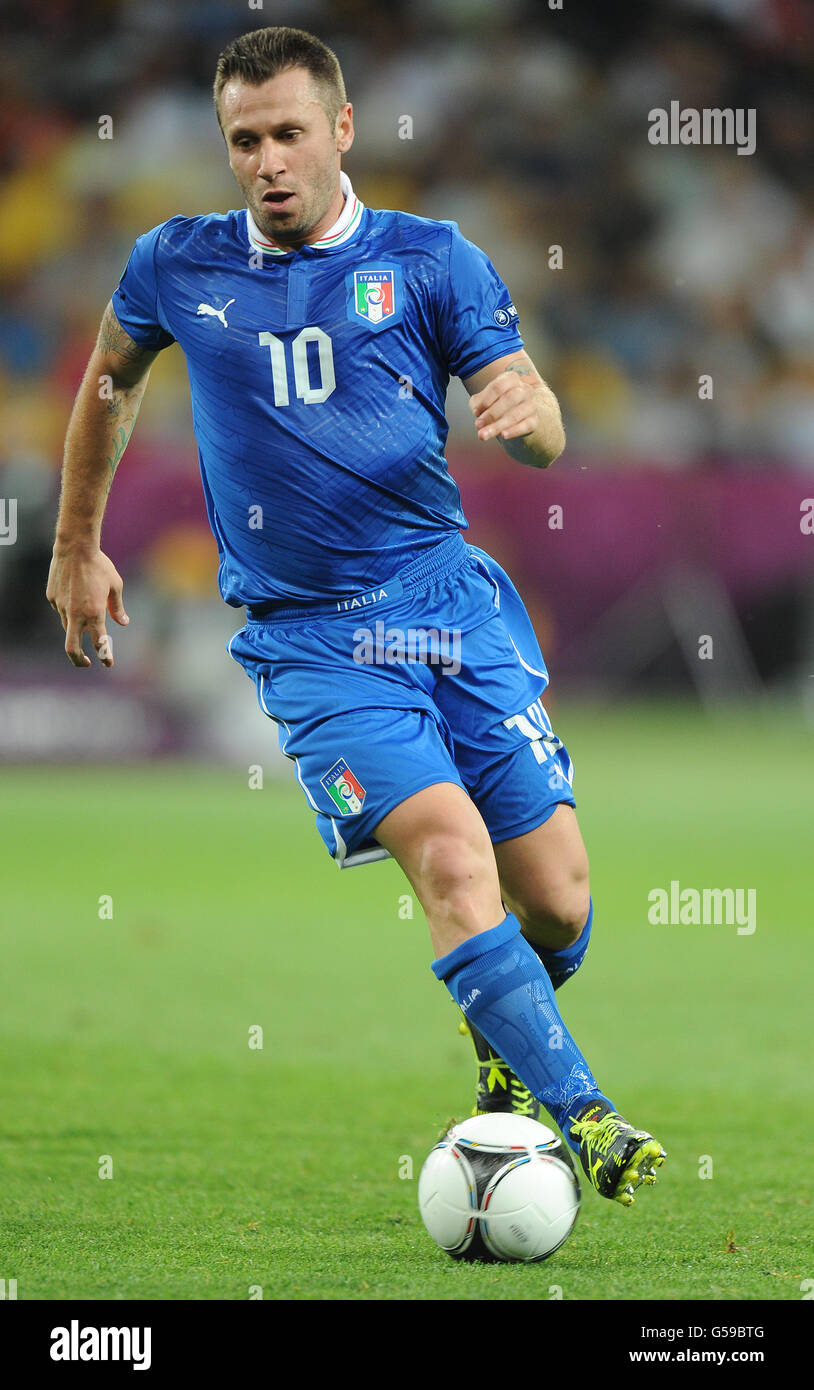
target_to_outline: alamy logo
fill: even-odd
[[[80,1327],[78,1320],[73,1319],[69,1327],[59,1326],[52,1328],[50,1358],[56,1361],[132,1361],[134,1370],[148,1370],[151,1365],[151,1328]]]
[[[700,890],[692,888],[681,889],[679,881],[671,881],[669,890],[658,888],[647,893],[649,902],[648,919],[652,925],[737,925],[738,934],[753,934],[756,928],[756,889],[708,888]]]
[[[197,311],[197,316],[210,316],[217,317],[226,329],[228,327],[225,312],[236,299],[232,298],[221,308],[217,309],[205,303],[199,304]]]
[[[378,619],[373,628],[358,628],[353,631],[354,642],[353,659],[357,664],[374,665],[398,665],[412,662],[437,666],[450,675],[457,675],[461,669],[461,629],[411,628],[386,627],[384,621]]]
[[[17,538],[17,498],[6,499],[0,498],[0,545],[13,545]]]
[[[756,109],[706,108],[700,110],[693,108],[681,108],[680,101],[672,100],[669,112],[662,108],[652,108],[648,114],[649,125],[648,140],[653,145],[669,144],[696,145],[737,145],[737,155],[752,155],[756,146]]]

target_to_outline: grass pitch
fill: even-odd
[[[535,1266],[466,1266],[449,1260],[426,1236],[416,1210],[417,1173],[441,1126],[471,1108],[474,1066],[450,999],[429,971],[430,945],[421,909],[400,917],[408,885],[393,862],[339,873],[322,847],[296,783],[249,791],[247,773],[184,766],[4,770],[0,783],[3,867],[0,1005],[1,1278],[16,1279],[18,1299],[247,1300],[261,1289],[264,1299],[587,1299],[796,1300],[814,1273],[806,1114],[811,1114],[810,1007],[814,945],[810,929],[810,736],[792,718],[706,717],[691,711],[563,709],[554,720],[575,761],[579,816],[591,858],[596,924],[586,964],[557,998],[600,1083],[630,1120],[654,1130],[670,1154],[657,1186],[627,1211],[596,1196],[583,1181],[583,1209],[573,1236],[551,1260]],[[647,893],[673,880],[685,887],[756,888],[757,931],[739,936],[736,926],[652,926]],[[263,1049],[248,1044],[259,1025]]]

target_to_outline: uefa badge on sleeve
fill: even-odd
[[[349,768],[344,759],[340,759],[320,780],[321,784],[334,801],[341,814],[354,815],[361,812],[366,794],[365,790]]]

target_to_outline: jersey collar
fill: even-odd
[[[340,186],[345,199],[344,207],[339,217],[325,235],[310,245],[316,250],[332,250],[350,240],[357,230],[361,221],[364,206],[354,193],[349,178],[344,172],[340,170]],[[291,248],[276,245],[259,230],[250,210],[246,209],[248,239],[253,249],[275,257],[293,253]]]

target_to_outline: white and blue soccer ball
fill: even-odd
[[[511,1113],[480,1114],[452,1127],[428,1155],[421,1172],[418,1187],[418,1205],[426,1229],[439,1246],[455,1259],[509,1262],[538,1262],[552,1255],[571,1234],[579,1213],[581,1194],[570,1150],[554,1131],[532,1119]]]

